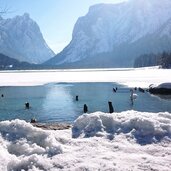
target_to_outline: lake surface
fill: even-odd
[[[97,111],[108,112],[108,101],[112,102],[115,112],[119,112],[133,109],[134,110],[145,112],[171,112],[171,98],[168,96],[164,97],[164,96],[161,97],[151,96],[148,92],[142,93],[137,90],[135,93],[139,96],[137,98],[132,105],[130,98],[130,89],[123,86],[112,83],[60,83],[56,84],[49,84],[41,86],[9,87],[0,87],[0,96],[2,93],[5,97],[0,97],[0,120],[22,119],[28,121],[32,118],[36,118],[38,122],[68,122],[72,123],[79,115],[83,114],[83,105],[87,103],[88,109],[88,113],[96,112]],[[29,102],[31,107],[30,109],[25,109],[25,102]],[[116,86],[118,89],[116,93],[112,91]],[[78,95],[78,101],[74,98]]]

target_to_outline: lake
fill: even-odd
[[[83,107],[85,103],[88,107],[88,113],[96,112],[97,111],[108,112],[108,101],[112,102],[115,112],[119,112],[129,110],[135,110],[145,112],[171,112],[171,99],[169,96],[163,97],[165,96],[159,97],[150,95],[148,92],[143,93],[138,91],[134,92],[138,95],[136,99],[132,105],[130,98],[130,88],[124,87],[123,85],[119,85],[115,83],[55,83],[53,84],[48,84],[41,86],[22,86],[0,87],[0,96],[2,93],[5,97],[0,97],[0,120],[11,120],[16,118],[21,119],[28,121],[32,118],[36,118],[37,122],[67,122],[72,123],[79,115],[83,114]],[[25,102],[30,102],[30,109],[25,109]],[[116,93],[113,90],[116,86],[118,89]],[[78,102],[75,97],[78,95]]]

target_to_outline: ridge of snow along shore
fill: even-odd
[[[151,113],[132,111],[126,111],[128,112],[115,113],[111,114],[99,112],[94,113],[90,114],[84,114],[79,117],[74,123],[72,130],[72,134],[73,138],[84,137],[100,136],[111,137],[115,138],[114,137],[115,133],[117,135],[122,133],[127,135],[140,141],[139,143],[149,143],[158,141],[167,136],[171,139],[171,115],[168,113],[156,113],[158,114]]]
[[[21,120],[4,121],[0,122],[0,170],[6,171],[7,170],[28,170],[32,171],[43,170],[48,170],[52,171],[59,170],[88,170],[90,171],[99,170],[161,170],[170,171],[171,165],[171,113],[164,112],[158,113],[152,113],[132,111],[125,111],[125,112],[109,114],[100,112],[89,114],[85,114],[79,117],[74,123],[72,129],[55,131],[51,130],[44,130],[32,126],[31,124]]]

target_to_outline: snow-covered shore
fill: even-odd
[[[147,87],[151,84],[155,84],[157,85],[164,82],[171,82],[171,69],[159,69],[155,67],[150,67],[152,68],[145,68],[131,69],[133,68],[121,69],[88,69],[80,70],[82,69],[76,70],[54,70],[32,71],[1,71],[0,74],[0,86],[27,86],[41,85],[49,83],[64,82],[115,82],[126,85],[132,87]]]
[[[31,170],[29,171],[46,170],[52,171],[59,170],[78,170],[76,171],[85,170],[95,171],[98,170],[136,170],[145,170],[170,171],[171,165],[171,114],[167,113],[144,113],[133,111],[128,111],[126,112],[109,114],[98,112],[91,114],[87,114],[79,117],[75,122],[72,129],[67,130],[49,131],[34,127],[29,123],[20,120],[6,121],[0,122],[0,170],[6,171],[7,170]]]

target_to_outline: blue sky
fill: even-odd
[[[15,15],[22,15],[26,12],[29,13],[31,18],[37,22],[47,43],[52,50],[56,53],[60,52],[70,41],[71,40],[73,28],[78,18],[78,17],[83,16],[87,13],[90,6],[95,4],[102,3],[115,3],[119,1],[117,0],[0,0],[0,7],[3,8],[7,7],[9,12],[9,13],[4,16],[5,18],[17,16]]]

